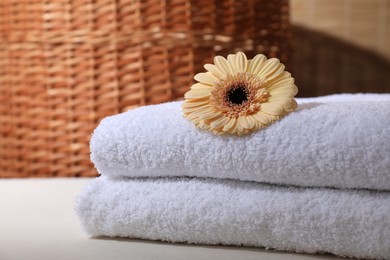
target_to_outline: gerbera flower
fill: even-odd
[[[236,54],[228,55],[227,59],[221,56],[214,57],[214,64],[207,64],[203,67],[209,72],[199,73],[194,77],[197,81],[185,95],[185,101],[182,106],[185,117],[194,123],[199,128],[212,131],[213,133],[220,134],[226,133],[242,135],[265,127],[296,109],[297,104],[293,97],[297,94],[297,88],[294,83],[294,79],[289,72],[285,71],[285,66],[276,58],[267,59],[264,55],[260,54],[255,56],[252,60],[248,60],[244,53],[240,52]]]

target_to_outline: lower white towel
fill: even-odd
[[[304,188],[275,186],[243,181],[188,178],[132,179],[110,179],[106,177],[94,179],[76,200],[76,210],[86,232],[93,236],[127,237],[190,243],[256,246],[288,251],[313,253],[318,252],[326,252],[341,256],[375,259],[390,259],[390,193],[385,191],[347,190],[320,188]]]

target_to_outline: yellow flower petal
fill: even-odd
[[[199,73],[194,76],[194,79],[201,83],[211,85],[211,86],[214,85],[215,82],[219,80],[209,72],[205,72],[207,73]]]
[[[263,125],[267,125],[272,122],[272,118],[268,115],[263,113],[263,112],[259,111],[261,112],[259,112],[253,115],[254,118]]]
[[[210,88],[208,89],[192,89],[187,92],[186,92],[184,97],[189,99],[200,98],[206,98],[210,96],[211,94],[211,90]]]
[[[214,58],[214,62],[216,66],[217,66],[219,70],[226,72],[226,74],[232,74],[233,72],[230,68],[228,63],[226,59],[221,56],[217,56]]]
[[[267,76],[267,80],[270,82],[275,79],[279,77],[283,72],[285,68],[285,65],[281,64],[279,64],[275,70],[270,74]]]
[[[277,81],[271,82],[268,83],[266,88],[268,91],[272,91],[277,88],[286,86],[291,85],[289,86],[293,85],[294,81],[294,78],[285,76],[281,76]]]
[[[276,70],[277,70],[280,63],[280,61],[279,60],[275,58],[270,58],[272,59],[269,59],[262,65],[260,69],[257,73],[258,76],[267,78],[269,76]]]
[[[201,92],[187,91],[189,92],[185,93],[184,97],[187,99],[197,99],[202,100],[204,97],[204,99],[210,95],[205,92]]]
[[[256,120],[255,129],[258,130],[265,128],[267,125],[261,124],[258,120],[257,122]]]
[[[287,106],[283,106],[283,110],[284,109],[286,113],[289,113],[293,111],[297,108],[297,103],[295,99],[291,99],[290,102],[291,103]]]
[[[210,110],[210,107],[208,102],[205,104],[201,102],[197,102],[194,104],[199,104],[198,106],[194,107],[193,106],[187,107],[183,105],[182,106],[183,111],[187,113],[199,113],[206,110]]]
[[[242,122],[245,120],[240,117],[236,119],[235,129],[234,127],[233,132],[235,133],[239,133],[243,131],[244,131],[245,128],[244,128],[243,124],[246,124]]]
[[[275,96],[273,97],[280,96],[293,97],[297,94],[298,90],[296,86],[294,85],[290,85],[292,86],[284,86],[276,89],[269,92],[271,96]]]
[[[242,117],[247,121],[248,129],[252,129],[255,125],[255,119],[250,115]]]
[[[275,103],[279,105],[285,110],[290,108],[294,100],[288,97],[270,97],[269,100],[270,103]]]
[[[192,108],[197,107],[204,106],[209,104],[208,100],[203,100],[205,101],[193,102],[185,102],[182,104],[182,108]]]
[[[283,108],[279,105],[275,103],[267,102],[269,103],[262,103],[261,106],[261,111],[262,111],[268,114],[273,115],[279,115],[283,113]]]
[[[227,117],[223,116],[218,119],[212,122],[211,123],[210,125],[212,129],[216,129],[221,128],[230,121],[229,120]]]
[[[184,112],[184,114],[187,118],[188,119],[191,121],[195,122],[193,123],[198,123],[200,119],[198,116],[198,111],[194,111],[193,113],[188,113]]]
[[[277,84],[281,81],[285,80],[286,79],[290,79],[294,80],[291,76],[291,74],[290,73],[286,71],[282,71],[281,73],[277,74],[278,72],[268,77],[267,82],[267,86],[271,86],[272,85]]]
[[[226,71],[222,70],[221,70],[216,66],[212,64],[206,64],[205,63],[204,68],[207,70],[211,73],[216,77],[225,77],[227,73]]]
[[[201,104],[195,107],[182,107],[182,111],[187,115],[194,113],[196,114],[200,112],[203,108],[203,110],[208,108],[208,105],[206,104],[199,103]]]
[[[250,131],[247,129],[245,129],[236,133],[238,136],[243,136],[249,133]]]
[[[195,98],[186,98],[186,102],[202,102],[207,101],[209,104],[209,101],[210,97],[208,95],[207,97]]]
[[[228,132],[235,124],[236,120],[237,119],[233,118],[229,120],[228,123],[227,122],[223,128],[223,131]]]
[[[286,84],[285,82],[290,82],[294,83],[294,79],[289,72],[284,71],[283,73],[282,73],[277,77],[270,81],[269,80],[269,85],[273,85]]]
[[[199,124],[201,120],[199,118],[195,118],[191,120],[194,124],[198,125]]]
[[[202,111],[197,115],[203,120],[209,120],[213,119],[215,120],[220,117],[222,116],[222,114],[218,112],[213,111],[209,109],[207,110]]]
[[[201,90],[199,89],[211,90],[211,86],[209,85],[208,85],[201,83],[196,83],[192,85],[191,88],[193,90]]]
[[[236,64],[236,55],[234,54],[229,54],[227,58],[228,64],[229,65],[231,74],[235,74],[233,73],[237,71]]]
[[[242,52],[238,52],[236,55],[236,68],[237,72],[244,72],[248,69],[247,68],[248,63],[246,55]]]
[[[209,124],[205,123],[205,121],[203,120],[199,120],[198,127],[199,127],[204,130],[209,130],[210,128]]]
[[[189,91],[186,92],[184,96],[187,100],[187,102],[203,102],[210,98],[212,88],[210,86],[203,84],[199,83],[195,83],[197,84],[192,85]]]
[[[294,98],[293,101],[291,105],[291,110],[295,110],[298,106],[297,102]]]
[[[240,125],[243,129],[251,129],[254,125],[254,121],[251,119],[247,118],[247,116],[241,116],[237,118],[237,122],[239,126]]]
[[[257,75],[259,70],[260,70],[262,64],[267,60],[266,56],[262,54],[258,54],[251,60],[249,62],[248,72],[253,73],[251,74]]]
[[[292,98],[284,96],[271,96],[268,100],[269,103],[275,103],[273,102],[280,104],[286,104],[290,105],[292,100]]]

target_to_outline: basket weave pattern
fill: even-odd
[[[261,52],[271,57],[279,57],[283,62],[287,62],[289,28],[287,0],[253,0],[247,1],[225,0],[146,0],[1,0],[0,8],[0,177],[59,176],[95,176],[96,172],[90,163],[88,141],[93,130],[102,118],[140,106],[180,99],[193,83],[193,75],[203,70],[203,64],[211,61],[216,54],[223,55],[240,50],[245,51],[249,57]]]

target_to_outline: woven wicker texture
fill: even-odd
[[[181,99],[193,82],[193,74],[203,70],[203,64],[211,61],[213,56],[219,54],[223,55],[240,50],[244,51],[250,56],[260,52],[272,57],[278,56],[283,62],[287,62],[289,28],[288,21],[288,0],[253,0],[249,1],[221,0],[145,0],[0,0],[0,177],[59,176],[95,176],[96,172],[90,163],[88,141],[93,130],[101,118],[140,106]]]

